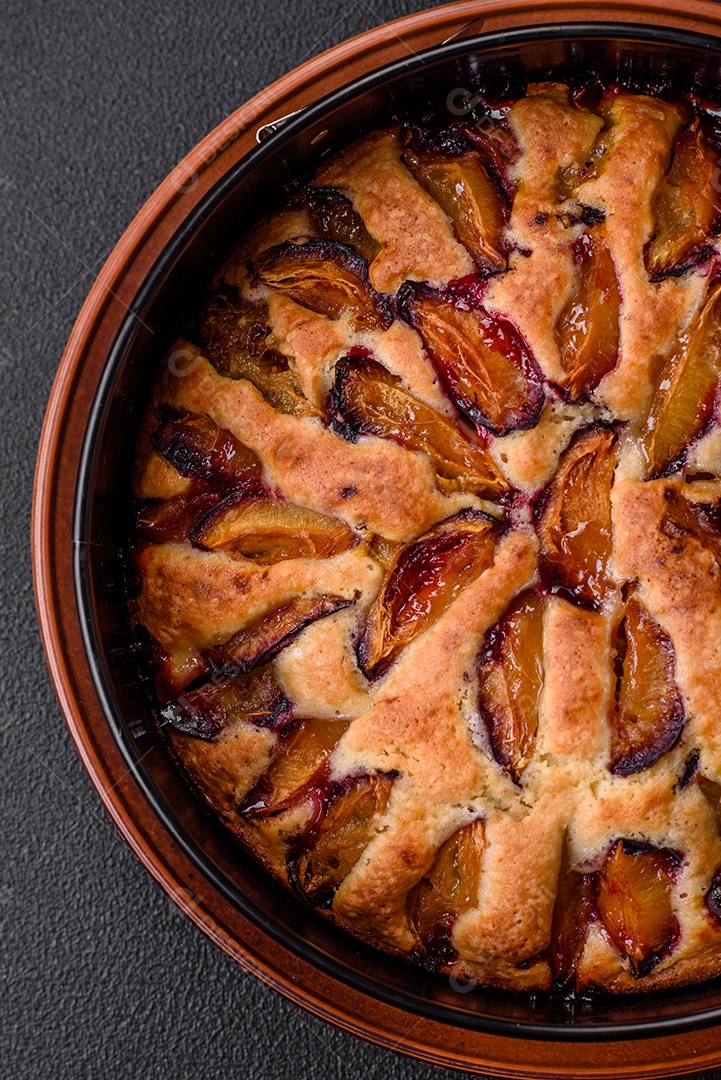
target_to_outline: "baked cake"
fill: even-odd
[[[650,97],[613,87],[592,93],[544,82],[489,112],[374,131],[324,160],[310,184],[291,193],[284,208],[256,225],[227,259],[160,369],[136,451],[133,619],[151,638],[161,727],[179,767],[213,812],[279,881],[366,943],[458,978],[515,990],[600,987],[617,993],[676,986],[721,974],[721,479],[721,284],[716,262],[721,213],[718,119],[703,103]]]

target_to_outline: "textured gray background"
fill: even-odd
[[[428,5],[427,0],[303,0],[290,7],[279,0],[148,2],[81,0],[53,6],[28,0],[5,0],[0,11],[0,315],[0,454],[4,512],[0,582],[3,764],[1,785],[0,946],[3,988],[0,1004],[0,1076],[20,1080],[222,1077],[228,1074],[267,1078],[452,1077],[347,1037],[290,1005],[236,967],[185,920],[134,859],[109,823],[69,743],[48,680],[34,619],[28,540],[32,471],[43,412],[59,357],[85,294],[112,246],[156,185],[195,143],[244,100],[305,59],[359,31]]]

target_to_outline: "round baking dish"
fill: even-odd
[[[570,1002],[477,991],[471,993],[357,945],[284,893],[196,806],[165,755],[154,728],[152,696],[125,615],[125,541],[128,526],[130,457],[150,378],[184,305],[241,229],[282,200],[285,183],[308,176],[321,155],[354,135],[405,113],[450,107],[489,81],[496,87],[554,73],[573,79],[590,68],[628,84],[696,91],[717,98],[721,84],[721,9],[710,3],[687,4],[684,14],[644,0],[622,5],[610,1],[600,13],[595,3],[575,3],[571,11],[588,22],[558,24],[572,7],[514,3],[500,17],[496,3],[463,3],[409,18],[345,44],[287,77],[235,114],[184,161],[143,209],[115,250],[84,307],[66,350],[50,401],[38,459],[33,532],[38,611],[50,668],[70,731],[91,778],[125,838],[180,907],[245,967],[312,1011],[360,1035],[434,1062],[487,1073],[522,1076],[613,1076],[625,1074],[632,1055],[636,1076],[683,1075],[721,1062],[721,984],[626,1000],[604,997]],[[481,15],[485,34],[418,51]],[[251,150],[256,128],[302,108]],[[325,98],[308,106],[314,82]],[[381,58],[392,63],[371,72]]]

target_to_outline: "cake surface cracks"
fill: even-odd
[[[132,619],[150,638],[161,732],[195,794],[276,879],[361,941],[460,980],[521,991],[602,989],[625,993],[683,985],[721,974],[721,485],[720,128],[704,103],[539,82],[477,121],[404,123],[368,134],[326,160],[311,182],[239,240],[172,346],[184,364],[161,364],[135,453]]]

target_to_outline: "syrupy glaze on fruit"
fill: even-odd
[[[716,114],[694,101],[671,101],[614,88],[586,94],[547,82],[471,120],[404,124],[369,134],[324,161],[313,180],[239,241],[160,369],[139,441],[135,477],[137,523],[130,543],[137,584],[131,615],[152,639],[160,724],[176,762],[211,809],[281,883],[363,941],[459,979],[517,990],[604,988],[618,993],[675,986],[721,974],[721,209],[721,131]]]

